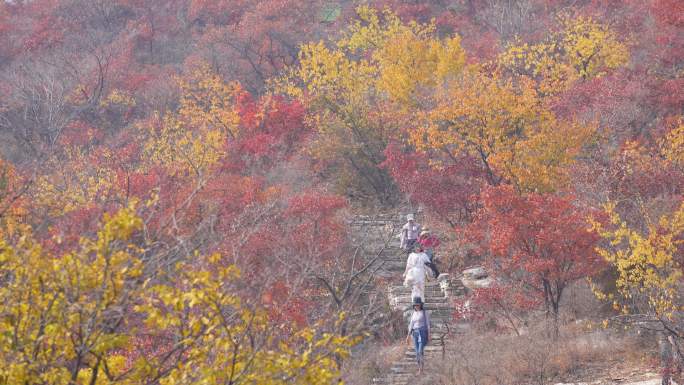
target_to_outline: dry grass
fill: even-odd
[[[585,282],[571,286],[566,293],[562,307],[560,337],[552,338],[542,315],[529,313],[525,319],[524,326],[520,328],[521,336],[500,334],[501,328],[490,325],[472,325],[471,331],[467,334],[452,337],[445,360],[429,362],[429,371],[421,378],[416,378],[414,385],[545,385],[563,382],[582,382],[610,377],[614,374],[647,368],[651,371],[657,371],[652,364],[657,363],[653,336],[638,336],[635,331],[594,329],[587,328],[587,322],[599,323],[612,313],[595,297]],[[345,363],[344,378],[346,385],[368,385],[372,378],[386,373],[394,361],[400,358],[406,348],[402,341],[404,323],[400,315],[394,314],[382,336],[385,341],[398,341],[392,347],[376,343],[367,345],[357,353],[351,361]]]
[[[406,349],[406,344],[399,343],[389,346],[385,346],[378,344],[370,344],[364,347],[363,351],[355,354],[353,358],[345,362],[342,373],[342,377],[346,385],[367,385],[371,383],[371,379],[386,374],[393,363],[402,357]]]
[[[394,362],[400,359],[406,351],[406,345],[402,342],[406,332],[406,325],[401,312],[397,311],[392,312],[387,309],[389,317],[381,329],[375,331],[374,338],[356,349],[350,360],[345,361],[342,371],[342,377],[346,385],[366,385],[370,384],[372,379],[383,375],[387,373]]]
[[[644,352],[643,341],[637,337],[613,334],[603,330],[590,332],[566,327],[557,339],[548,338],[540,328],[523,336],[469,335],[460,336],[451,346],[458,347],[449,351],[447,359],[439,363],[434,363],[436,368],[430,375],[432,384],[471,385],[510,385],[527,384],[542,385],[579,380],[603,373],[615,365],[631,362],[635,365],[639,365],[643,355],[636,352]]]

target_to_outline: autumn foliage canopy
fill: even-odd
[[[575,1],[433,1],[375,0],[366,2],[297,0],[39,0],[0,2],[0,341],[0,384],[336,384],[352,348],[364,338],[382,338],[370,332],[368,308],[360,300],[374,284],[372,262],[361,257],[347,225],[353,213],[421,208],[429,225],[442,233],[442,267],[453,274],[472,264],[485,265],[496,284],[476,294],[478,308],[512,312],[541,310],[550,319],[559,320],[566,289],[589,278],[597,295],[623,314],[641,314],[671,324],[682,307],[684,152],[684,7],[677,0]]]

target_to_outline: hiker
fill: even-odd
[[[420,234],[418,241],[423,247],[431,262],[434,262],[434,249],[440,245],[439,239],[435,236],[426,228]]]
[[[407,218],[407,222],[402,228],[400,242],[400,248],[407,251],[407,252],[411,252],[414,245],[417,242],[418,236],[421,231],[421,226],[415,222],[413,214],[408,214],[406,218]]]
[[[424,304],[422,301],[422,297],[416,297],[413,301],[413,311],[408,324],[408,334],[405,341],[410,345],[410,338],[413,337],[414,344],[417,363],[418,363],[418,374],[421,374],[424,366],[424,349],[430,340],[430,319],[428,313],[424,308]]]
[[[404,274],[404,286],[408,287],[410,284],[412,288],[411,293],[411,298],[419,297],[424,298],[426,272],[426,263],[430,263],[428,256],[423,251],[422,245],[416,242],[415,251],[410,253],[408,257]]]

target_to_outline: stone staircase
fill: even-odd
[[[357,229],[365,236],[366,248],[368,252],[377,251],[375,255],[379,256],[379,267],[375,276],[386,281],[388,298],[391,310],[402,313],[407,325],[412,309],[411,289],[403,286],[403,275],[407,256],[405,252],[399,248],[399,240],[396,236],[403,225],[403,216],[391,215],[391,216],[355,218],[351,226],[361,226]],[[442,360],[451,336],[463,330],[467,325],[453,321],[453,297],[464,295],[465,289],[460,280],[443,273],[438,279],[430,279],[426,282],[424,303],[431,320],[431,341],[425,349],[425,369],[429,371],[430,363]],[[418,370],[412,342],[401,358],[392,365],[388,373],[371,381],[375,385],[401,385],[411,383]]]

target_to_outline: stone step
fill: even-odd
[[[431,291],[426,291],[423,295],[424,297],[422,298],[423,302],[428,303],[449,303],[447,298],[445,298],[441,292]],[[397,303],[412,303],[413,299],[409,293],[398,296],[396,295],[391,295],[392,302]],[[447,299],[447,302],[442,301]]]
[[[449,298],[444,297],[441,291],[439,292],[427,292],[426,290],[425,297],[423,300],[426,306],[432,304],[444,304],[446,303],[451,304]],[[393,302],[398,303],[412,303],[412,299],[410,293],[406,294],[397,296],[393,296]]]
[[[455,308],[450,302],[444,301],[438,301],[435,299],[430,299],[430,302],[424,302],[423,308],[431,311],[438,310],[442,310],[447,309],[454,310]],[[412,310],[413,305],[412,301],[406,300],[400,300],[392,303],[395,308],[400,308],[404,307],[406,311]]]
[[[410,369],[412,370],[416,365],[416,361],[414,356],[410,357],[406,357],[404,360],[396,362],[390,369],[394,372],[406,371],[404,370]],[[433,360],[435,356],[427,356],[426,354],[426,361],[433,357]]]
[[[433,305],[426,305],[425,309],[429,311],[431,318],[436,319],[443,316],[448,316],[452,314],[456,309],[448,304],[437,304],[436,307],[433,303]],[[412,311],[411,304],[407,303],[405,304],[399,304],[394,308],[400,309],[404,308],[403,312],[410,314]]]
[[[422,301],[426,303],[450,303],[447,297],[446,299],[441,292],[434,292],[426,291],[423,295]],[[410,293],[401,296],[391,295],[391,302],[396,303],[403,303],[407,304],[412,303],[413,299]]]
[[[425,283],[425,287],[428,288],[440,288],[440,283],[435,280],[431,279],[427,279]],[[403,290],[407,288],[403,285],[403,276],[397,277],[402,282],[391,286],[390,290]]]
[[[455,309],[450,307],[442,308],[430,308],[426,307],[425,309],[430,311],[430,316],[432,320],[449,319],[453,316]],[[406,304],[402,305],[401,304],[392,308],[396,311],[401,311],[403,315],[407,317],[412,314],[412,310],[410,304]]]
[[[390,291],[389,293],[392,297],[399,298],[410,298],[411,292],[412,294],[411,288],[403,288],[403,284],[401,289],[395,289]],[[426,287],[424,291],[426,298],[435,297],[444,297],[444,295],[440,288],[435,286]]]
[[[437,309],[431,308],[433,309],[426,309],[430,311],[430,317],[433,322],[439,320],[450,320],[453,316],[455,310],[451,308]],[[412,310],[409,305],[404,306],[399,306],[393,307],[394,310],[402,313],[403,316],[408,317],[412,314]]]
[[[455,309],[454,305],[449,301],[442,298],[431,298],[428,295],[424,304],[424,308],[432,312],[436,312],[447,311],[453,312]],[[395,298],[391,299],[391,306],[396,310],[401,310],[405,312],[410,312],[413,307],[413,301],[407,297],[403,298]]]
[[[403,280],[404,282],[403,276],[398,276],[398,281],[390,286],[389,290],[390,292],[399,294],[402,293],[406,293],[411,291],[411,288],[403,285]],[[436,282],[429,280],[425,283],[425,290],[441,290],[441,286]]]
[[[409,287],[405,287],[403,284],[403,280],[402,278],[402,282],[397,284],[392,285],[388,290],[392,293],[397,292],[401,293],[402,292],[410,292],[411,288]],[[428,290],[441,290],[441,287],[439,283],[434,281],[428,280],[425,284],[425,289]]]
[[[443,292],[441,290],[431,289],[426,289],[422,298],[424,302],[438,302],[441,300],[448,300],[448,298],[444,296]],[[405,291],[407,292],[396,293],[398,294],[389,293],[395,301],[412,301],[413,299],[411,296],[411,291]]]
[[[403,285],[404,279],[403,275],[403,271],[402,270],[402,275],[398,276],[396,282],[392,284],[389,290],[391,291],[395,291],[397,290],[401,291],[410,290],[410,288],[408,288]],[[425,283],[425,287],[428,288],[434,288],[438,289],[440,288],[440,284],[432,279],[428,279]]]
[[[402,277],[408,255],[404,250],[399,249],[398,233],[405,220],[405,212],[376,215],[358,215],[349,219],[349,224],[356,233],[352,237],[362,249],[363,254],[367,260],[377,258],[378,276],[388,280],[391,284],[387,292],[393,309],[400,311],[405,317],[411,314],[412,302],[410,287],[404,287]],[[464,329],[463,322],[453,319],[454,308],[451,299],[464,291],[460,279],[447,276],[449,287],[448,293],[442,292],[439,281],[433,280],[427,281],[424,295],[425,307],[430,312],[433,341],[426,348],[425,352],[428,368],[431,361],[440,358],[443,350],[449,346],[449,333],[458,333]],[[371,385],[407,385],[415,382],[416,370],[415,354],[412,347],[406,349],[405,354],[393,364],[387,374],[373,379]],[[418,217],[419,222],[423,219]]]
[[[453,304],[446,298],[442,296],[432,295],[428,292],[423,299],[424,307],[430,307],[428,306],[437,307],[443,307],[447,306],[449,307],[453,307]],[[410,295],[408,296],[393,297],[391,301],[394,304],[400,304],[407,305],[410,309],[413,305],[413,299]]]

